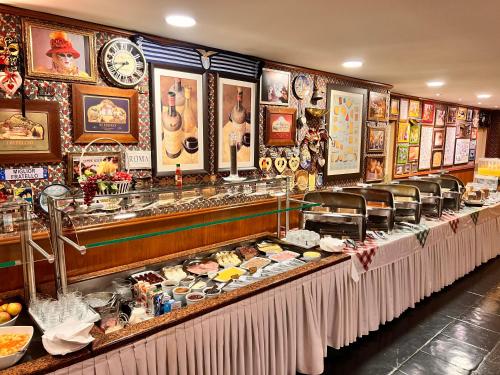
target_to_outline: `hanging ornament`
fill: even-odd
[[[285,158],[283,157],[279,157],[274,160],[274,164],[277,171],[281,174],[284,170],[286,168],[287,162]]]
[[[22,78],[19,72],[17,71],[12,72],[5,68],[4,71],[0,71],[0,89],[4,91],[7,95],[12,96],[17,92],[22,83]]]
[[[296,156],[293,156],[289,158],[288,162],[290,169],[294,172],[297,170],[300,164],[300,158]]]
[[[260,169],[264,172],[269,172],[272,166],[272,159],[269,157],[261,157],[259,160],[259,165]]]

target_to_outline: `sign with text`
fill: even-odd
[[[151,155],[151,151],[132,151],[126,150],[126,163],[127,169],[133,170],[142,169],[152,169]]]
[[[7,181],[20,180],[43,179],[48,179],[48,169],[45,167],[39,167],[35,168],[0,168],[0,181],[9,180]]]

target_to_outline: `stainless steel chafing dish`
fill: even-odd
[[[301,211],[299,215],[300,225],[301,228],[315,231],[321,235],[329,235],[340,238],[346,237],[358,240],[364,241],[366,236],[366,202],[363,196],[355,194],[340,192],[312,192],[305,195],[304,200],[310,202],[321,203],[321,206]]]
[[[365,199],[367,203],[367,228],[371,230],[381,230],[389,232],[393,230],[394,224],[395,211],[394,196],[390,191],[369,187],[365,188],[357,187],[342,188],[343,192],[362,195]]]
[[[372,186],[374,188],[387,191],[393,194],[395,210],[394,221],[396,222],[400,222],[404,221],[419,224],[421,217],[421,208],[420,193],[419,189],[411,185],[395,184],[376,184]]]
[[[443,200],[442,196],[441,187],[439,183],[431,181],[418,179],[414,179],[412,180],[401,180],[402,184],[414,186],[419,189],[420,193],[420,198],[422,206],[422,212],[424,215],[441,217],[442,213],[443,205]]]
[[[462,193],[460,185],[458,181],[447,176],[440,177],[427,177],[422,180],[432,181],[438,183],[441,187],[441,192],[443,200],[443,208],[450,209],[455,211],[459,211],[461,203],[461,199]]]

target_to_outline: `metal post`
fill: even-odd
[[[27,204],[22,203],[20,206],[21,219],[20,228],[20,240],[22,256],[23,275],[24,285],[24,298],[26,303],[29,303],[36,294],[36,289],[34,273],[34,268],[33,251],[29,245],[30,233],[30,216]]]
[[[62,233],[62,214],[56,207],[56,201],[50,195],[48,198],[48,204],[50,220],[50,236],[53,249],[56,274],[56,290],[61,289],[64,294],[67,290],[67,276],[66,271],[64,242],[59,237]]]
[[[286,207],[285,220],[285,237],[286,237],[289,230],[290,222],[289,212],[290,206],[290,196],[289,198],[290,190],[289,192],[290,186],[290,176],[287,176],[286,179],[286,199],[285,203]]]
[[[277,235],[278,239],[281,239],[281,197],[279,194],[277,197],[278,210],[277,217]]]

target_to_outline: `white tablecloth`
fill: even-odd
[[[222,374],[255,375],[294,374],[298,371],[308,374],[320,374],[323,370],[323,360],[328,346],[339,348],[376,329],[382,324],[393,319],[425,297],[449,284],[500,253],[500,205],[481,210],[476,225],[469,215],[462,215],[455,234],[448,222],[433,223],[425,247],[420,246],[414,235],[404,236],[381,246],[367,272],[361,273],[358,283],[352,279],[351,270],[353,259],[327,268],[166,330],[134,343],[55,372],[55,374],[154,374],[177,375],[192,374],[215,375]]]

